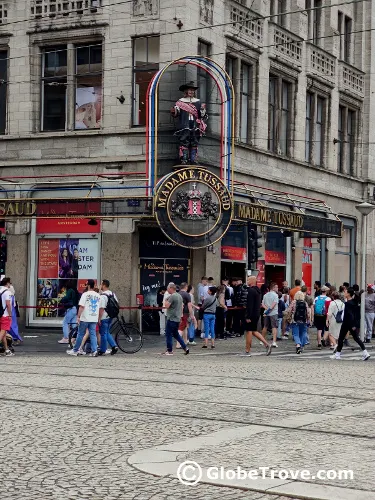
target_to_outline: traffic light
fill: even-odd
[[[248,262],[249,268],[255,263],[262,258],[262,254],[257,250],[262,247],[263,243],[262,241],[263,237],[262,233],[258,232],[257,226],[253,224],[248,224]]]
[[[7,241],[5,236],[1,236],[0,243],[0,274],[5,274],[5,267],[7,260]]]

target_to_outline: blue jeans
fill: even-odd
[[[293,322],[292,327],[293,336],[295,344],[299,344],[302,348],[306,345],[307,339],[307,324],[305,323],[294,323]]]
[[[77,352],[81,344],[87,328],[89,331],[91,348],[91,352],[96,352],[98,347],[97,342],[96,331],[96,327],[97,323],[91,322],[83,322],[81,321],[78,328],[78,333],[76,341],[74,348],[74,352]]]
[[[100,337],[101,335],[100,346],[100,351],[105,354],[107,347],[107,342],[111,348],[116,347],[116,344],[110,332],[110,328],[112,320],[111,318],[106,318],[108,319],[101,320],[101,323],[99,327]]]
[[[166,336],[167,351],[172,353],[173,349],[173,338],[174,338],[178,341],[182,348],[182,349],[186,350],[186,345],[184,341],[178,332],[178,329],[180,322],[171,321],[167,319],[165,332]]]
[[[205,332],[205,336],[206,340],[211,334],[211,339],[215,339],[215,314],[205,313],[203,317]]]
[[[194,323],[195,322],[191,321],[188,328],[188,337],[189,341],[194,341],[195,337],[195,328]]]
[[[64,318],[62,327],[63,329],[63,334],[64,338],[68,339],[69,338],[69,334],[70,328],[69,324],[77,324],[77,310],[75,306],[66,310]]]

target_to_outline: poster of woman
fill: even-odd
[[[59,278],[65,279],[74,278],[73,264],[74,265],[77,273],[78,278],[78,274],[77,253],[79,259],[79,255],[77,249],[79,241],[78,239],[67,239],[65,240],[60,240],[59,245]]]

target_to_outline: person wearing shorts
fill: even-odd
[[[253,335],[261,341],[267,350],[267,355],[271,354],[272,345],[267,342],[262,334],[258,332],[258,324],[260,316],[261,300],[261,293],[259,289],[256,285],[256,276],[249,276],[247,279],[248,290],[247,297],[247,301],[245,313],[246,319],[245,327],[246,331],[246,339],[245,356],[250,356],[250,353]]]
[[[11,280],[9,277],[5,277],[1,280],[0,295],[2,303],[3,314],[0,318],[0,339],[5,349],[5,356],[12,356],[15,354],[8,349],[7,338],[6,336],[11,327],[12,315],[11,297],[11,293],[9,289],[11,285]]]
[[[263,317],[264,321],[264,327],[262,333],[264,337],[267,335],[268,328],[272,330],[273,342],[272,346],[277,348],[278,346],[276,342],[277,337],[278,319],[278,285],[275,283],[270,283],[270,291],[263,296],[262,306],[265,312]]]
[[[188,342],[187,333],[188,321],[189,317],[193,318],[194,315],[191,300],[191,295],[187,292],[188,284],[184,282],[185,283],[181,283],[180,288],[179,294],[181,295],[183,302],[183,312],[178,329],[179,334],[183,339],[186,345]],[[176,348],[181,348],[180,344],[177,341]]]

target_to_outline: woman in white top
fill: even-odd
[[[193,319],[189,318],[188,335],[188,344],[191,345],[196,345],[195,338],[195,331],[197,328],[197,321],[194,313],[194,317]],[[190,295],[191,297],[191,301],[193,309],[195,309],[200,310],[198,309],[200,308],[195,305],[194,292],[194,287],[190,284],[187,289],[187,291]]]
[[[336,291],[334,291],[331,297],[332,299],[329,305],[327,316],[326,324],[329,329],[329,339],[331,344],[331,348],[335,349],[337,346],[337,342],[342,324],[342,321],[338,323],[337,320],[341,315],[341,319],[343,319],[345,305],[339,297],[339,293]]]

